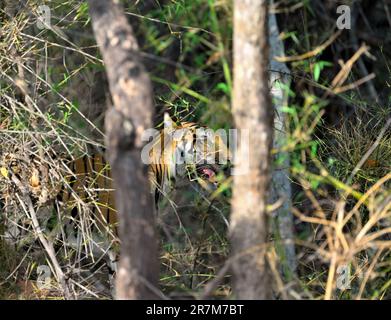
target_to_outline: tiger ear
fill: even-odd
[[[170,116],[168,112],[165,112],[164,115],[164,128],[167,129],[171,129],[176,127],[176,124],[175,123]]]

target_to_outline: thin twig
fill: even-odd
[[[52,243],[46,239],[42,229],[37,218],[35,210],[27,189],[23,185],[19,179],[12,173],[11,179],[15,184],[17,186],[23,197],[23,201],[17,196],[20,203],[22,207],[26,213],[31,219],[33,228],[38,238],[43,246],[49,257],[54,267],[55,273],[56,276],[63,289],[64,294],[65,298],[69,300],[74,299],[70,291],[67,283],[66,278],[57,259]],[[25,207],[27,203],[27,208]]]

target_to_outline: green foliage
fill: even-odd
[[[172,1],[159,5],[157,9],[150,12],[141,20],[140,36],[146,38],[146,44],[143,49],[149,51],[157,57],[164,56],[177,47],[179,51],[178,64],[175,71],[176,83],[166,80],[164,62],[154,75],[153,79],[157,84],[165,86],[165,94],[159,98],[166,103],[162,106],[169,110],[174,102],[175,106],[175,116],[181,116],[181,100],[190,102],[192,108],[191,113],[195,119],[199,119],[211,104],[229,104],[232,87],[231,72],[231,60],[230,56],[231,44],[229,40],[232,34],[230,5],[224,1],[220,2],[195,0],[197,1]],[[188,105],[184,104],[182,109],[187,111]]]
[[[388,229],[391,222],[389,208],[391,162],[391,137],[389,129],[379,137],[390,115],[391,74],[389,40],[370,39],[371,49],[369,54],[360,58],[376,77],[371,82],[380,95],[377,101],[370,97],[367,83],[353,86],[336,94],[333,80],[354,53],[351,37],[357,28],[341,34],[332,44],[315,54],[310,53],[328,39],[335,27],[335,10],[333,1],[278,1],[276,11],[286,56],[308,55],[287,64],[291,71],[291,85],[280,84],[288,99],[281,109],[285,117],[286,138],[283,144],[272,150],[277,168],[289,162],[293,190],[297,253],[300,264],[297,278],[288,276],[296,286],[286,285],[296,298],[325,298],[329,274],[334,270],[330,256],[334,255],[356,271],[368,276],[367,283],[354,274],[351,291],[332,290],[335,299],[384,299],[390,297],[390,251],[376,249],[377,243],[390,239]],[[30,165],[37,162],[48,166],[50,186],[70,176],[62,161],[104,148],[103,120],[105,107],[110,101],[104,66],[93,36],[87,2],[79,0],[56,1],[45,1],[51,10],[53,29],[38,29],[34,15],[42,1],[27,1],[28,10],[17,10],[11,20],[1,7],[0,46],[0,96],[1,164],[6,150],[17,155]],[[145,1],[122,1],[140,43],[144,60],[154,85],[158,128],[164,111],[168,111],[177,121],[196,121],[213,129],[230,129],[234,127],[231,113],[232,85],[232,2],[224,0],[169,0],[151,2],[150,7]],[[159,228],[162,241],[160,282],[163,292],[170,296],[199,296],[208,281],[214,279],[229,254],[226,222],[229,217],[232,179],[219,174],[220,187],[208,197],[189,186],[178,187],[178,192],[165,198],[160,205]],[[0,237],[0,277],[2,282],[15,269],[21,259]],[[69,250],[58,240],[58,254],[64,266],[69,266],[69,274],[79,266],[77,258],[85,252],[90,259],[90,242],[87,236],[81,251]],[[31,245],[26,254],[26,276],[30,276],[38,263],[37,250],[31,243],[36,236],[32,232],[20,242],[25,246]],[[351,84],[366,76],[355,61],[341,86]],[[214,293],[215,298],[230,298],[231,290],[227,274]],[[49,238],[54,238],[52,230],[62,227],[62,221],[54,209],[47,225]],[[367,21],[375,28],[388,25],[385,15],[380,13],[374,19],[368,9]],[[270,250],[270,257],[276,252],[277,270],[283,263],[283,250],[277,234],[274,238],[277,247]],[[8,298],[18,288],[11,282],[6,282],[0,292],[0,297]],[[352,173],[374,143],[376,146],[352,178]],[[92,269],[102,269],[98,262],[91,258],[88,265]],[[86,217],[78,228],[86,233],[89,221]],[[2,188],[1,201],[9,196]],[[54,194],[53,188],[46,188],[48,194]],[[90,298],[88,289],[81,294]],[[14,213],[22,211],[15,205]],[[387,28],[377,34],[386,34]],[[373,270],[367,269],[373,261]]]

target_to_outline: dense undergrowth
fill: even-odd
[[[337,1],[287,1],[277,1],[270,11],[276,13],[286,55],[285,59],[291,71],[291,86],[285,89],[289,98],[282,110],[286,113],[286,140],[281,149],[272,152],[288,151],[291,157],[291,176],[294,193],[295,241],[298,266],[297,274],[288,280],[280,275],[278,252],[271,241],[269,256],[277,298],[318,299],[328,298],[345,299],[386,299],[391,297],[391,196],[390,189],[391,169],[390,90],[391,80],[390,7],[385,0],[346,2],[352,9],[352,29],[339,32],[335,25]],[[20,191],[10,178],[12,170],[28,190],[47,238],[54,242],[58,260],[79,298],[110,298],[107,269],[102,258],[91,258],[89,209],[84,198],[78,204],[86,212],[75,224],[83,233],[83,246],[76,251],[57,236],[59,232],[67,232],[56,206],[56,195],[69,174],[67,160],[104,150],[103,119],[110,98],[100,54],[94,40],[86,2],[75,0],[46,2],[51,11],[51,28],[39,28],[36,17],[42,1],[2,1],[1,9],[0,54],[0,175],[2,237],[0,241],[0,298],[63,298],[60,286],[52,276],[49,289],[41,289],[36,285],[41,273],[36,271],[42,265],[53,267],[36,236],[37,232]],[[233,127],[230,109],[232,86],[232,3],[224,0],[169,0],[165,1],[141,1],[132,6],[123,0],[129,20],[138,36],[144,61],[153,80],[157,127],[161,125],[163,113],[167,111],[177,120],[195,121],[215,129]],[[217,276],[230,252],[226,235],[231,191],[228,180],[212,199],[196,191],[192,185],[184,185],[161,203],[158,221],[161,238],[161,268],[160,283],[163,293],[170,297],[201,297],[206,284]],[[211,294],[217,298],[232,298],[229,271]]]

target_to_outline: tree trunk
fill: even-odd
[[[234,0],[234,82],[233,113],[236,127],[241,135],[247,130],[249,134],[248,153],[245,145],[239,141],[235,162],[235,169],[230,230],[233,257],[232,268],[234,278],[233,283],[236,298],[243,299],[267,299],[271,298],[270,280],[266,258],[268,231],[266,209],[270,179],[270,152],[272,147],[273,121],[273,110],[269,93],[268,82],[268,57],[269,59],[267,18],[268,14],[267,0]]]
[[[116,187],[115,198],[119,221],[119,233],[121,241],[121,254],[116,284],[117,298],[122,299],[140,299],[157,298],[158,291],[157,286],[159,270],[157,255],[157,238],[156,234],[152,200],[147,175],[147,166],[141,162],[141,151],[144,144],[141,138],[142,133],[147,129],[152,127],[153,108],[151,82],[140,59],[138,45],[131,28],[122,12],[122,8],[113,0],[89,0],[90,12],[95,35],[104,59],[114,106],[106,114],[106,141],[108,158],[111,165],[112,175]]]
[[[276,203],[280,198],[284,199],[283,204],[273,213],[274,221],[274,231],[277,249],[280,258],[283,276],[287,280],[291,280],[295,277],[297,266],[294,241],[294,226],[293,215],[291,210],[292,204],[292,196],[290,176],[290,157],[288,152],[280,152],[277,156],[283,159],[280,166],[272,169],[272,185],[270,199],[271,203]],[[270,14],[269,19],[270,66],[270,73],[271,93],[273,100],[275,113],[274,128],[274,148],[278,149],[285,145],[286,141],[286,126],[285,114],[281,111],[288,98],[282,85],[289,86],[290,79],[288,78],[290,71],[285,64],[274,59],[275,56],[285,56],[283,44],[279,37],[279,31],[275,14]]]

